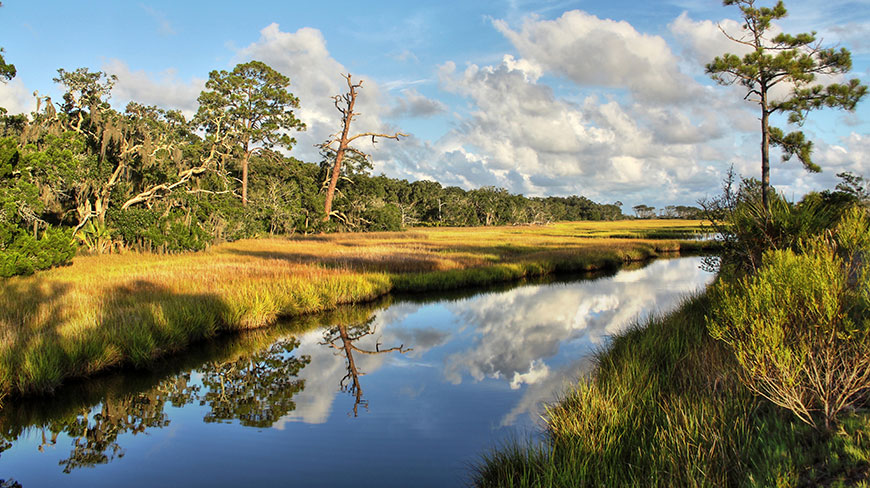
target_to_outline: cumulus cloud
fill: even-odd
[[[32,94],[32,90],[29,90],[19,78],[15,78],[8,82],[0,82],[0,106],[6,109],[9,114],[13,114],[28,113],[35,110],[35,100]]]
[[[589,85],[628,89],[637,97],[648,102],[678,103],[683,101],[699,88],[693,80],[680,72],[677,58],[662,37],[640,33],[628,22],[603,19],[579,10],[572,10],[553,20],[541,20],[533,17],[526,19],[518,30],[514,30],[503,19],[492,22],[496,29],[508,38],[524,58],[541,66],[546,70],[568,78],[579,85]]]
[[[710,20],[695,21],[690,18],[687,12],[682,12],[668,27],[683,50],[683,54],[692,60],[700,67],[704,66],[716,57],[726,53],[733,53],[741,56],[751,51],[749,47],[730,40],[723,34],[722,29],[730,35],[737,36],[741,35],[742,30],[741,23],[730,19],[725,19],[715,23]]]
[[[102,66],[102,70],[107,73],[116,75],[118,79],[112,91],[112,96],[115,101],[123,103],[133,101],[147,105],[154,105],[164,108],[181,110],[184,115],[189,118],[194,115],[198,107],[197,98],[205,86],[205,80],[197,78],[185,81],[179,78],[175,69],[168,69],[160,73],[148,73],[143,70],[132,70],[124,61],[113,59],[107,62]]]
[[[721,137],[729,131],[743,128],[740,121],[753,119],[744,108],[710,90],[702,90],[694,103],[670,106],[589,96],[577,101],[561,98],[527,65],[520,68],[513,57],[505,57],[501,64],[493,66],[470,65],[460,72],[451,62],[439,69],[441,88],[466,98],[471,109],[468,114],[458,115],[457,128],[438,141],[439,147],[448,148],[436,158],[432,170],[448,167],[458,169],[472,187],[493,184],[526,194],[582,194],[593,199],[692,203],[705,196],[721,181],[720,174],[726,167],[723,155],[733,151]],[[754,123],[745,128],[755,130]],[[725,117],[734,118],[723,123]]]
[[[447,106],[441,101],[425,97],[416,90],[408,88],[401,91],[401,95],[397,97],[395,103],[387,115],[393,117],[429,117],[443,113],[447,111]]]
[[[347,92],[348,88],[341,74],[348,73],[348,69],[330,54],[323,34],[316,28],[302,28],[294,32],[282,32],[278,24],[273,23],[261,30],[259,39],[236,53],[235,59],[239,62],[254,60],[262,61],[289,77],[291,81],[290,91],[300,99],[300,107],[296,116],[308,125],[306,131],[295,135],[298,143],[294,151],[295,156],[305,160],[314,161],[319,160],[319,152],[314,146],[323,142],[340,129],[340,115],[335,108],[332,97]],[[362,114],[353,121],[352,132],[370,132],[393,133],[399,129],[384,122],[381,118],[389,105],[380,86],[364,73],[353,73],[354,81],[363,80],[363,86],[360,90],[355,111]],[[359,141],[360,150],[371,153],[377,162],[379,156],[369,141]]]

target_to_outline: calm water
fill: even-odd
[[[24,487],[49,486],[462,486],[468,482],[471,466],[484,451],[508,439],[533,435],[539,430],[542,404],[553,400],[590,367],[590,354],[637,317],[674,308],[681,297],[707,284],[713,276],[699,269],[700,257],[656,261],[641,269],[626,269],[610,276],[588,277],[446,295],[393,298],[363,307],[352,308],[202,345],[183,356],[159,363],[156,371],[117,373],[66,387],[53,398],[7,404],[0,414],[0,479],[13,478]]]

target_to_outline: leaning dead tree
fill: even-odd
[[[331,136],[327,141],[320,145],[321,149],[335,151],[335,158],[326,194],[324,221],[328,221],[332,214],[332,204],[338,181],[341,173],[342,163],[346,153],[350,152],[367,160],[369,155],[357,149],[350,147],[351,142],[364,137],[371,137],[372,143],[376,143],[378,138],[383,138],[399,140],[400,136],[408,137],[407,134],[397,132],[391,135],[379,133],[367,132],[349,136],[350,127],[354,116],[361,114],[353,112],[358,92],[357,91],[362,85],[362,80],[353,83],[351,74],[345,74],[345,78],[348,86],[348,93],[332,97],[336,108],[342,115],[342,131]],[[333,147],[336,143],[338,147]]]
[[[368,403],[363,397],[363,391],[359,379],[364,373],[359,372],[352,353],[357,352],[367,355],[378,355],[397,351],[402,355],[414,350],[410,348],[405,348],[403,344],[397,347],[382,349],[380,341],[376,342],[374,351],[358,347],[354,343],[359,340],[375,333],[375,329],[372,325],[374,317],[367,321],[352,326],[339,325],[326,330],[324,334],[324,341],[319,343],[337,350],[336,355],[344,355],[346,359],[346,367],[347,373],[340,381],[340,390],[354,395],[355,400],[353,408],[353,416],[357,418],[359,404],[368,409]],[[342,344],[336,344],[340,340]]]

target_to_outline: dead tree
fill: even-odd
[[[323,150],[330,149],[335,151],[335,161],[333,165],[326,195],[324,221],[328,221],[332,214],[332,204],[337,184],[340,177],[342,163],[346,152],[352,152],[368,160],[369,155],[351,147],[350,143],[357,139],[370,136],[374,145],[377,137],[399,140],[400,136],[407,137],[407,134],[397,132],[391,135],[379,133],[367,132],[349,136],[350,127],[354,116],[361,115],[354,112],[354,108],[358,90],[362,85],[362,80],[354,83],[350,74],[345,74],[345,78],[348,86],[348,93],[332,97],[336,108],[342,115],[342,131],[331,136],[327,141],[320,145]],[[338,143],[337,148],[331,146]]]
[[[347,373],[340,382],[340,390],[351,393],[355,399],[353,410],[354,417],[358,417],[358,407],[362,404],[367,410],[368,402],[363,397],[363,393],[359,379],[364,373],[359,372],[353,356],[354,351],[368,355],[374,355],[395,352],[405,354],[413,350],[402,345],[381,350],[380,342],[376,342],[374,351],[359,348],[353,343],[366,336],[371,335],[375,332],[371,325],[373,318],[368,321],[358,325],[350,326],[350,331],[346,325],[341,325],[328,329],[324,334],[324,341],[319,344],[339,350],[336,354],[345,356]],[[336,344],[340,340],[342,344]]]

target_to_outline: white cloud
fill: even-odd
[[[299,98],[301,104],[296,116],[307,124],[307,131],[294,135],[298,143],[292,154],[302,160],[319,161],[319,152],[314,146],[325,141],[329,136],[340,129],[340,116],[335,108],[332,97],[347,92],[348,88],[342,75],[348,73],[347,68],[331,56],[322,33],[315,28],[302,28],[294,32],[282,32],[278,24],[274,23],[261,30],[259,39],[236,53],[235,60],[241,62],[259,59],[291,79],[290,91]],[[395,133],[397,128],[383,122],[380,117],[388,104],[379,85],[369,77],[359,73],[353,73],[354,81],[363,80],[355,110],[362,115],[354,119],[352,133],[372,132]],[[374,160],[378,161],[378,154],[369,142],[360,141],[360,149],[373,155]],[[386,143],[377,146],[380,150]]]
[[[148,73],[143,70],[132,70],[124,61],[113,59],[107,62],[102,66],[102,70],[107,73],[116,75],[118,79],[112,92],[113,101],[123,103],[134,101],[147,105],[154,105],[168,109],[178,109],[188,118],[192,117],[198,107],[197,99],[206,84],[204,79],[195,78],[186,81],[179,78],[175,69],[168,69],[158,74]]]
[[[693,204],[717,186],[727,165],[722,154],[733,154],[728,140],[722,136],[735,128],[742,129],[741,120],[753,120],[745,108],[711,90],[703,89],[694,103],[671,106],[634,102],[628,103],[588,96],[577,102],[558,97],[544,81],[517,67],[514,59],[507,56],[499,66],[470,66],[460,73],[452,62],[442,66],[439,71],[442,88],[468,99],[470,113],[458,115],[457,128],[443,137],[438,146],[450,147],[430,165],[422,165],[421,170],[439,180],[438,169],[458,170],[472,187],[493,184],[527,194],[580,194],[601,201],[623,200],[628,202]],[[754,131],[755,125],[745,127]]]
[[[682,47],[686,56],[702,67],[713,60],[716,56],[720,56],[725,53],[733,53],[741,56],[751,51],[749,47],[730,40],[724,35],[720,27],[733,36],[738,37],[742,34],[741,23],[730,19],[725,19],[715,23],[710,20],[695,21],[690,18],[687,12],[684,12],[668,26],[675,38]]]
[[[429,117],[443,113],[447,111],[447,106],[441,101],[426,97],[414,89],[409,88],[401,91],[401,95],[396,98],[396,102],[390,110],[387,115],[393,117]]]
[[[13,114],[28,113],[35,110],[35,100],[32,93],[19,78],[15,78],[8,82],[0,82],[0,106],[6,109],[9,114]]]
[[[665,40],[659,36],[640,33],[628,22],[603,19],[579,10],[564,12],[560,18],[553,20],[541,20],[534,17],[526,18],[519,30],[512,30],[504,20],[494,20],[493,25],[513,43],[523,57],[543,67],[548,71],[564,76],[581,86],[599,86],[628,89],[638,98],[648,102],[669,103],[680,103],[700,89],[694,81],[680,72],[677,57],[673,55]]]

